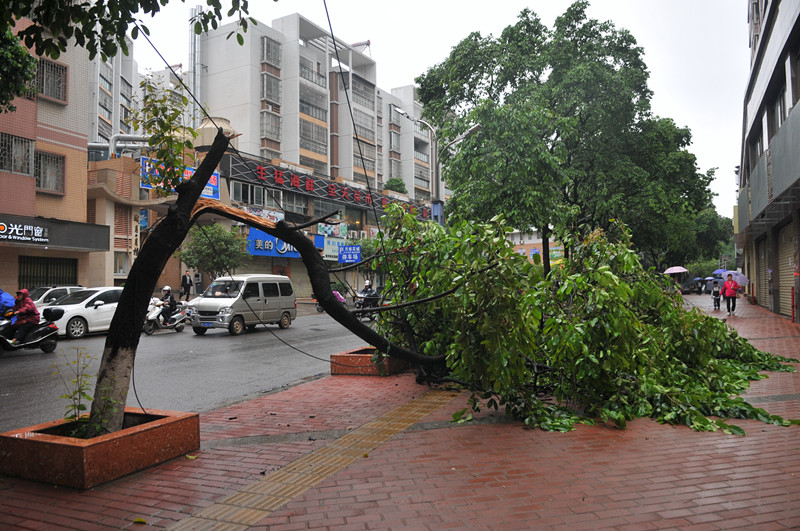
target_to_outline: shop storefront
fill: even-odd
[[[49,219],[0,214],[0,287],[7,291],[45,285],[93,285],[93,276],[89,266],[89,252],[107,252],[109,248],[109,227],[100,225]]]

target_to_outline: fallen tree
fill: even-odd
[[[210,200],[200,199],[201,193],[228,147],[228,139],[220,129],[209,151],[192,178],[176,186],[177,198],[146,239],[129,273],[108,333],[97,378],[88,425],[89,436],[117,431],[122,428],[124,410],[140,337],[149,301],[156,288],[156,283],[167,261],[178,248],[199,216],[208,213],[215,213],[260,229],[294,246],[300,254],[307,268],[310,280],[318,300],[328,314],[353,333],[386,354],[419,365],[444,365],[444,356],[427,356],[393,343],[362,322],[338,302],[331,289],[328,268],[315,246],[301,231],[307,225],[291,226],[281,221],[276,224]]]

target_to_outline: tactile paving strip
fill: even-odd
[[[430,390],[423,395],[381,416],[335,440],[330,444],[300,458],[279,470],[179,522],[169,529],[175,530],[243,530],[253,525],[310,488],[335,474],[395,435],[403,431],[452,400],[457,394],[439,390]]]

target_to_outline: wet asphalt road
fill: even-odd
[[[365,342],[353,335],[324,313],[313,312],[313,305],[299,305],[298,317],[288,329],[282,331],[275,324],[233,338],[225,330],[212,330],[202,336],[195,335],[189,327],[179,334],[173,331],[158,331],[152,336],[142,336],[137,353],[133,384],[129,393],[128,405],[167,410],[205,412],[248,399],[329,372],[329,354],[363,346]],[[105,339],[104,333],[77,340],[60,340],[56,351],[50,355],[35,351],[6,352],[0,358],[0,432],[58,419],[65,415],[66,401],[58,398],[68,391],[52,365],[58,364],[67,380],[71,379],[69,369],[64,369],[66,362],[75,359],[77,349],[83,349],[94,358],[91,363],[91,382],[99,364]]]

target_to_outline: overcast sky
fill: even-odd
[[[746,0],[591,0],[588,15],[593,18],[612,21],[617,27],[629,30],[645,52],[645,60],[649,70],[653,113],[671,118],[680,126],[689,126],[693,135],[692,151],[697,157],[700,172],[717,167],[716,179],[710,187],[717,195],[714,202],[720,215],[732,217],[736,188],[734,169],[739,164],[743,98],[749,67]],[[347,42],[372,41],[368,52],[377,63],[378,86],[385,90],[414,83],[414,78],[446,58],[452,47],[473,31],[498,36],[503,28],[514,23],[521,9],[529,7],[549,26],[573,2],[566,0],[404,0],[396,3],[371,0],[326,0],[335,37]],[[151,39],[170,64],[187,63],[189,34],[188,18],[191,7],[202,2],[172,0],[155,18],[142,20],[151,31]],[[269,26],[274,19],[297,12],[324,29],[328,27],[324,0],[250,0],[251,16]],[[141,71],[162,69],[164,65],[143,38],[135,42],[134,53]]]

